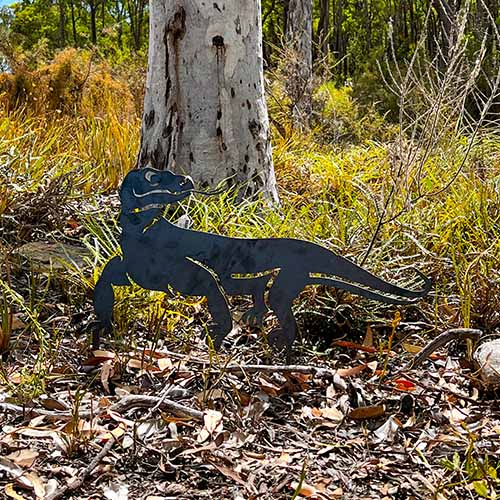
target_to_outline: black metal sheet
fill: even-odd
[[[241,295],[252,295],[254,306],[243,318],[253,325],[260,325],[265,314],[271,309],[277,317],[280,326],[270,334],[270,341],[289,350],[297,334],[297,325],[292,312],[292,302],[306,286],[322,284],[342,289],[378,301],[396,304],[406,304],[425,296],[430,291],[431,281],[419,273],[423,282],[422,290],[411,290],[386,282],[348,260],[319,245],[295,239],[253,239],[233,238],[181,228],[169,222],[162,215],[165,206],[179,201],[196,192],[191,178],[169,172],[148,168],[131,171],[124,180],[120,192],[122,207],[120,222],[122,228],[121,245],[123,257],[115,257],[106,265],[94,290],[94,306],[100,329],[111,330],[114,299],[113,287],[130,285],[130,278],[145,289],[168,292],[169,286],[184,295],[206,296],[212,320],[210,331],[215,347],[219,347],[232,328],[232,320],[226,296]],[[273,278],[266,301],[264,291]],[[93,342],[98,344],[99,337],[97,333]]]

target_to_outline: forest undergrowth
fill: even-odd
[[[470,359],[470,342],[434,354],[425,365],[392,377],[417,352],[439,334],[454,328],[476,328],[486,336],[498,336],[500,307],[500,133],[486,123],[474,132],[453,115],[452,97],[425,122],[410,112],[412,126],[390,122],[374,109],[359,106],[350,87],[319,81],[314,94],[314,115],[311,130],[294,130],[287,100],[277,75],[268,75],[268,101],[273,129],[273,152],[281,204],[272,208],[259,199],[238,203],[232,190],[212,198],[191,198],[164,214],[171,220],[189,220],[195,229],[239,237],[291,237],[316,242],[358,263],[383,278],[407,287],[419,286],[415,268],[433,279],[433,289],[425,301],[406,307],[383,306],[344,292],[319,287],[306,289],[293,306],[303,334],[292,355],[296,370],[236,371],[237,365],[286,365],[286,360],[268,347],[265,336],[276,320],[269,315],[262,331],[237,323],[224,350],[215,354],[202,338],[209,319],[203,299],[148,292],[136,287],[116,288],[115,331],[98,352],[91,349],[92,289],[106,260],[119,253],[117,186],[135,163],[139,145],[140,109],[136,102],[141,74],[131,90],[120,71],[92,61],[91,54],[68,50],[46,67],[5,76],[0,82],[0,326],[2,408],[0,446],[7,456],[0,469],[19,472],[17,479],[2,483],[10,498],[52,498],[72,477],[84,475],[86,454],[97,455],[100,444],[116,442],[115,450],[98,469],[104,480],[85,478],[91,489],[75,488],[74,498],[106,496],[118,475],[131,491],[140,491],[141,477],[148,478],[147,494],[164,498],[496,498],[500,458],[498,454],[499,414],[488,394],[482,389]],[[163,404],[177,391],[188,407],[206,412],[181,417]],[[244,297],[231,302],[237,320],[250,304]],[[129,407],[126,398],[143,395],[151,400]],[[63,247],[48,265],[45,257],[60,243]],[[63,253],[76,247],[78,258]]]

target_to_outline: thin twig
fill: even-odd
[[[295,372],[315,375],[321,377],[334,375],[335,370],[319,367],[304,365],[229,365],[231,366],[226,366],[218,370],[212,370],[213,373],[225,372],[232,373],[239,373],[244,374],[247,372]]]
[[[45,500],[56,500],[65,496],[69,492],[74,491],[78,489],[83,485],[87,478],[94,470],[99,464],[102,459],[108,454],[112,447],[115,442],[114,438],[111,438],[104,446],[99,453],[85,469],[81,475],[74,481],[72,483],[68,484],[52,494],[46,497],[45,496]]]
[[[477,329],[463,328],[456,329],[451,329],[444,332],[434,339],[426,346],[411,360],[400,370],[389,379],[393,379],[397,377],[403,372],[415,368],[420,365],[433,353],[438,349],[449,343],[451,340],[460,340],[469,339],[477,341],[482,336],[482,331]]]
[[[204,416],[203,412],[194,409],[166,398],[164,399],[156,396],[136,395],[131,395],[125,397],[111,406],[110,410],[120,413],[133,408],[147,408],[154,407],[159,404],[159,408],[169,410],[173,413],[180,415],[188,416],[196,420],[203,421]]]

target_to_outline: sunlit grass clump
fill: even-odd
[[[436,287],[418,313],[431,330],[446,326],[478,326],[489,331],[498,326],[500,305],[499,264],[499,217],[500,139],[494,130],[484,130],[474,138],[446,133],[430,147],[386,121],[373,110],[359,108],[349,88],[337,88],[326,82],[315,91],[315,113],[311,130],[295,130],[291,122],[285,95],[278,81],[270,84],[269,106],[273,125],[274,162],[281,196],[281,206],[270,207],[260,199],[237,203],[235,192],[208,199],[193,197],[165,215],[174,220],[185,213],[192,220],[193,228],[236,237],[291,237],[314,241],[361,264],[385,278],[416,287],[414,267],[432,276]],[[62,237],[68,217],[85,227],[84,243],[92,250],[94,271],[76,271],[77,285],[89,304],[90,292],[106,259],[119,252],[117,218],[118,205],[101,196],[114,193],[126,173],[133,168],[139,147],[140,118],[132,93],[104,64],[92,62],[90,55],[66,51],[51,64],[25,74],[2,76],[0,103],[0,215],[2,219],[2,246],[9,251],[32,239]],[[185,332],[197,303],[159,296],[135,288],[119,290],[116,310],[118,329],[132,337],[137,318],[152,331]],[[44,229],[43,235],[34,231],[15,232],[18,219]],[[378,309],[362,310],[367,321]]]

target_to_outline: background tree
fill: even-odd
[[[244,183],[246,196],[260,190],[272,199],[277,201],[277,194],[271,152],[269,126],[264,91],[260,0],[239,0],[225,3],[209,2],[197,5],[188,1],[172,2],[165,0],[151,0],[151,7],[149,63],[143,117],[141,148],[138,163],[139,168],[149,165],[159,169],[169,168],[191,175],[200,186],[213,186],[228,178],[239,184]]]
[[[288,0],[286,7],[286,16],[285,33],[289,51],[289,59],[287,69],[287,89],[291,102],[295,126],[306,126],[310,118],[312,106],[312,0]]]

